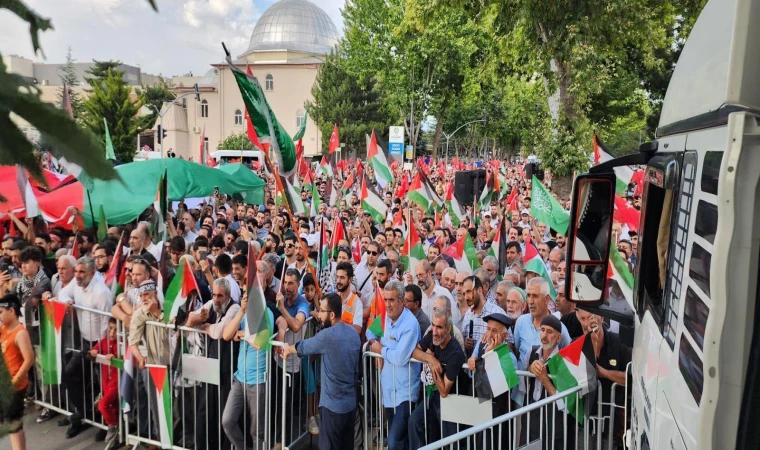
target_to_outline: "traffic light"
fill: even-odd
[[[165,139],[167,135],[167,133],[165,129],[163,129],[161,125],[158,125],[157,128],[156,134],[157,138],[157,142],[160,144],[162,143],[163,139]]]

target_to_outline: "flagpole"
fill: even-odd
[[[89,190],[85,189],[86,193],[87,193],[87,197],[89,205],[89,207],[91,215],[91,221],[93,225],[93,228],[96,228],[94,227],[95,223],[95,219],[94,212],[91,199]]]

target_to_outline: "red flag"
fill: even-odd
[[[78,240],[78,233],[74,236],[74,241],[72,247],[69,251],[69,255],[73,257],[78,260],[81,255],[80,254]]]
[[[342,190],[347,190],[351,188],[353,186],[355,178],[354,176],[354,172],[351,172],[349,176],[344,183],[342,187]]]
[[[514,185],[507,200],[507,212],[515,211],[518,209],[517,204],[517,194],[518,188]]]
[[[615,200],[614,220],[626,225],[631,231],[638,231],[640,216],[640,212],[632,206],[628,205],[625,200],[616,195]]]
[[[337,257],[337,248],[340,241],[347,239],[345,231],[342,220],[339,217],[336,221],[334,229],[331,237],[330,248],[330,255],[333,257]]]
[[[407,177],[405,173],[402,177],[402,178],[401,182],[396,190],[395,195],[396,198],[403,198],[405,197],[409,187],[409,183],[408,176]]]
[[[395,229],[396,227],[400,228],[403,227],[404,223],[403,220],[403,216],[401,210],[400,210],[393,214],[393,221],[392,225]]]
[[[296,143],[296,156],[297,160],[299,159],[303,159],[303,148],[302,139],[299,139]]]
[[[364,169],[361,160],[357,160],[356,165],[356,172],[357,178],[362,179],[363,177]]]
[[[331,155],[336,152],[340,145],[339,138],[339,134],[337,125],[334,125],[334,128],[330,138],[329,145],[329,154]]]

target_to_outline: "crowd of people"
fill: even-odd
[[[457,166],[450,163],[429,164],[406,171],[395,165],[390,184],[367,183],[387,205],[385,220],[376,220],[361,202],[359,182],[342,192],[340,188],[352,173],[336,170],[332,178],[314,173],[315,190],[301,189],[306,214],[293,214],[280,200],[274,175],[261,171],[268,182],[264,204],[256,205],[217,195],[193,209],[180,202],[166,220],[167,241],[156,236],[152,206],[134,223],[108,228],[106,236],[98,241],[95,231],[48,228],[42,219],[8,218],[0,265],[0,342],[16,395],[2,406],[2,418],[10,423],[13,449],[25,449],[21,418],[26,404],[42,399],[36,422],[45,422],[59,415],[45,404],[67,407],[71,415],[58,417],[69,438],[78,435],[88,419],[107,425],[94,439],[114,447],[119,441],[120,412],[129,412],[126,424],[136,435],[158,441],[159,413],[148,368],[153,364],[173,367],[173,443],[187,448],[270,448],[285,445],[296,416],[304,414],[309,434],[318,435],[320,449],[346,449],[372,445],[361,441],[359,403],[362,346],[379,360],[381,392],[377,392],[387,425],[384,437],[390,450],[416,448],[456,432],[454,424],[441,421],[441,399],[453,392],[472,392],[477,359],[501,344],[509,345],[516,368],[534,374],[529,383],[493,399],[493,417],[556,393],[545,362],[573,340],[590,333],[594,346],[602,389],[609,390],[612,383],[625,384],[625,368],[632,354],[604,318],[578,309],[565,298],[566,238],[531,215],[531,180],[524,175],[520,162],[486,162],[490,176],[499,176],[508,187],[492,197],[489,206],[467,205],[457,216],[444,205],[424,210],[399,189],[421,170],[437,195],[444,199]],[[39,332],[42,301],[66,304],[63,335],[61,389],[51,389],[42,379],[43,343]],[[247,320],[247,275],[254,272],[261,282],[276,345],[271,350],[252,341]],[[166,289],[182,264],[188,264],[196,285],[171,323],[199,331],[180,335],[178,328],[150,325],[164,320]],[[219,360],[218,385],[181,377],[183,354]],[[135,399],[130,412],[123,407],[116,366],[103,363],[132,357]],[[550,432],[534,421],[517,436],[502,435],[504,439],[561,439],[575,428],[560,420]],[[471,239],[478,255],[472,271],[459,270],[447,249],[464,239]],[[615,224],[615,238],[624,261],[632,268],[637,250],[636,234]],[[406,268],[408,230],[417,230],[426,257]],[[126,283],[117,290],[106,275],[122,257]],[[544,272],[524,267],[524,256],[532,245],[541,257]],[[496,258],[490,248],[502,228],[507,258]],[[377,295],[384,299],[386,321],[375,327]],[[277,392],[270,410],[265,401],[265,391]],[[266,374],[284,369],[291,381]],[[562,206],[570,210],[570,200],[553,193]],[[621,292],[613,282],[609,297],[621,298]],[[343,239],[331,239],[341,224]],[[117,330],[124,331],[124,346],[120,346]],[[271,442],[266,442],[268,424],[272,426]],[[286,424],[278,423],[285,406]],[[371,166],[363,176],[374,179]],[[88,366],[83,361],[99,361],[100,365]],[[288,402],[279,401],[284,389]],[[549,173],[544,184],[551,190]]]

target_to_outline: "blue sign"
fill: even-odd
[[[391,142],[388,144],[389,154],[394,155],[402,155],[403,151],[403,143],[399,142]]]

